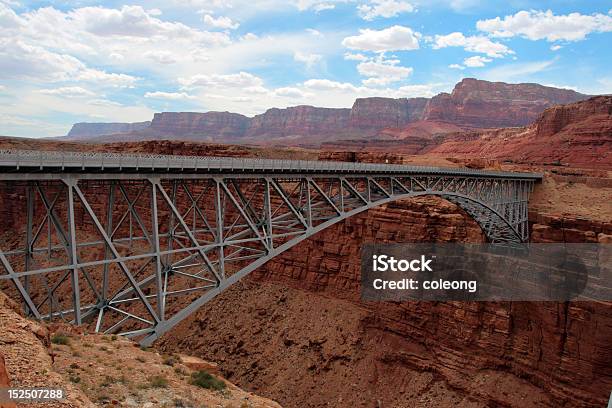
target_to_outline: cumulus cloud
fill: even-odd
[[[239,23],[232,21],[229,17],[221,16],[216,18],[210,15],[211,14],[207,14],[203,16],[203,20],[206,25],[216,28],[224,29],[229,30],[234,30],[239,27]]]
[[[387,85],[391,83],[403,80],[412,74],[413,70],[411,67],[404,67],[399,65],[400,61],[395,59],[393,60],[386,60],[379,58],[381,59],[362,62],[357,65],[358,72],[363,76],[367,77],[367,79],[363,80],[364,85],[371,86],[380,86]]]
[[[322,55],[309,53],[305,53],[298,51],[296,51],[293,56],[293,59],[298,62],[303,63],[308,67],[311,67],[322,60]]]
[[[346,2],[346,0],[302,0],[297,0],[296,4],[297,8],[301,11],[312,10],[318,13],[325,10],[330,10],[335,8],[335,3],[339,3]]]
[[[168,92],[156,91],[154,92],[146,92],[144,95],[145,98],[161,99],[172,100],[180,100],[195,99],[195,97],[184,92]]]
[[[151,60],[161,64],[172,64],[177,62],[176,57],[171,52],[165,51],[148,51],[143,54],[144,57],[151,59]]]
[[[344,58],[345,60],[362,61],[368,60],[369,58],[362,54],[358,53],[350,53],[348,52],[344,54]]]
[[[106,85],[120,87],[132,86],[139,78],[126,74],[108,73],[104,71],[88,67],[78,59],[70,55],[55,53],[44,48],[26,43],[20,40],[14,41],[7,39],[0,39],[0,70],[6,78],[27,79],[38,82],[81,81],[95,82],[101,85]]]
[[[485,54],[490,57],[499,58],[505,55],[514,53],[512,50],[502,43],[492,41],[488,38],[484,36],[466,36],[460,32],[455,32],[445,35],[436,35],[434,39],[433,49],[439,49],[449,47],[461,47],[470,52]]]
[[[365,20],[371,21],[378,17],[387,18],[394,17],[402,13],[411,12],[415,10],[414,6],[409,2],[400,0],[372,0],[369,4],[365,4],[358,6],[358,10],[361,17]]]
[[[299,89],[295,87],[282,87],[274,90],[274,94],[278,96],[292,98],[301,98],[307,95],[306,94],[306,93]]]
[[[532,40],[538,40],[545,39],[551,42],[560,40],[569,41],[575,41],[584,40],[589,33],[596,32],[612,32],[612,16],[598,13],[590,15],[585,15],[578,13],[572,13],[564,15],[555,15],[551,10],[543,11],[520,11],[513,15],[505,16],[503,19],[499,17],[492,19],[477,21],[476,28],[497,37],[509,37],[520,36]]]
[[[398,98],[403,97],[430,97],[436,94],[435,90],[440,84],[418,84],[402,86],[396,89],[386,88],[374,88],[366,86],[356,86],[350,83],[344,82],[339,82],[326,79],[311,79],[304,82],[303,86],[308,89],[316,91],[320,93],[324,92],[329,94],[338,93],[346,95],[350,98],[362,96],[377,96]]]
[[[240,72],[236,74],[213,74],[209,75],[201,74],[196,75],[186,78],[179,78],[178,80],[179,84],[186,88],[202,87],[206,86],[215,87],[246,88],[255,88],[262,87],[263,83],[262,79],[256,76],[246,72]]]
[[[396,25],[382,30],[361,29],[359,35],[347,37],[342,41],[342,45],[350,49],[366,51],[381,52],[419,49],[419,40],[420,34],[405,26]]]
[[[481,67],[485,66],[485,64],[492,61],[492,59],[480,56],[471,56],[473,57],[465,58],[463,62],[466,67]]]
[[[450,67],[448,68],[463,70],[465,69],[465,67],[459,64],[451,64],[447,66]]]
[[[49,95],[57,95],[71,97],[81,97],[94,96],[95,93],[82,87],[76,86],[69,86],[67,87],[62,87],[47,89],[40,89],[38,92]]]

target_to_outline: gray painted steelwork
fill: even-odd
[[[490,242],[516,244],[528,240],[528,198],[540,174],[502,172],[379,164],[171,156],[32,152],[0,152],[0,191],[3,201],[23,200],[23,225],[16,226],[10,247],[0,249],[0,283],[13,282],[12,293],[24,300],[24,310],[36,318],[61,319],[76,324],[91,323],[98,332],[124,334],[148,345],[229,286],[279,254],[331,225],[376,206],[411,197],[435,195],[457,204],[479,224]]]

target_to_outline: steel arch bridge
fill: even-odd
[[[457,204],[479,224],[490,242],[506,244],[522,243],[528,240],[528,198],[534,186],[543,176],[537,174],[380,164],[176,156],[0,151],[0,205],[11,209],[17,221],[4,236],[5,247],[0,249],[0,286],[22,300],[27,313],[39,319],[59,319],[76,324],[90,323],[98,332],[123,334],[149,345],[215,296],[270,259],[329,226],[368,209],[397,200],[424,195],[435,195]]]

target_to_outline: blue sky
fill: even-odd
[[[612,51],[612,6],[609,1],[575,1],[379,0],[187,0],[99,2],[85,0],[76,2],[0,0],[0,135],[40,137],[66,134],[73,122],[118,122],[150,120],[155,111],[231,111],[253,116],[269,108],[306,104],[331,107],[350,107],[355,98],[371,96],[404,97],[429,96],[448,91],[465,76],[512,83],[531,82],[574,89],[589,94],[612,93]]]

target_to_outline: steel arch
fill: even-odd
[[[0,155],[0,166],[10,170],[0,174],[0,199],[8,190],[23,189],[25,229],[23,242],[15,247],[0,250],[0,282],[13,282],[16,295],[24,301],[24,311],[38,318],[61,319],[77,324],[95,322],[95,331],[131,336],[147,346],[222,291],[274,257],[324,229],[361,212],[394,201],[427,195],[436,195],[455,203],[475,219],[491,242],[514,244],[526,241],[529,235],[527,217],[529,195],[540,175],[397,166],[301,162],[297,163],[254,161],[237,169],[235,161],[219,161],[213,169],[207,160],[193,159],[194,169],[179,168],[186,160],[157,155],[142,169],[143,159],[115,155],[108,157],[70,155],[66,158],[29,156],[14,163]],[[99,166],[95,172],[89,159]],[[286,164],[286,173],[277,168]]]

